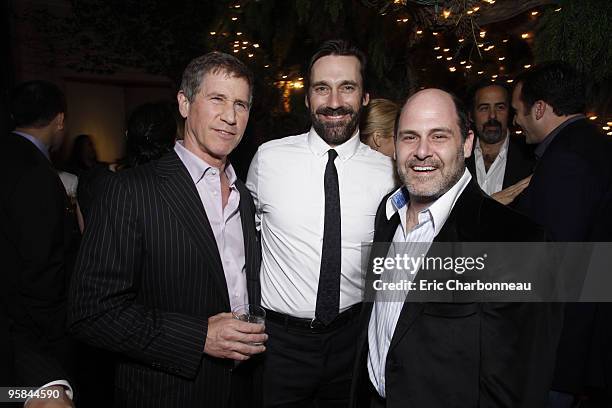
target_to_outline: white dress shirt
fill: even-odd
[[[253,195],[262,241],[261,288],[262,294],[262,305],[266,308],[300,318],[314,318],[321,260],[325,208],[324,201],[324,173],[330,148],[313,129],[307,133],[268,142],[260,146],[251,164],[247,180],[247,187]],[[357,132],[347,142],[335,147],[338,157],[334,162],[338,175],[341,216],[341,251],[340,313],[363,299],[363,278],[361,268],[361,243],[373,240],[375,214],[381,198],[394,188],[394,167],[391,159],[361,143]]]
[[[474,149],[474,157],[477,179],[480,186],[488,195],[491,195],[502,190],[507,160],[507,156],[509,141],[509,136],[507,135],[505,140],[502,145],[498,154],[488,171],[485,168],[484,161],[479,139],[476,141]]]
[[[215,237],[225,276],[231,308],[249,303],[246,281],[244,239],[239,208],[240,195],[235,185],[237,178],[232,165],[228,163],[224,170],[229,182],[230,194],[225,208],[222,207],[222,201],[220,169],[213,167],[185,148],[180,140],[175,145],[175,152],[186,167],[196,187]]]
[[[400,217],[400,221],[393,238],[393,244],[389,247],[388,257],[394,257],[396,253],[416,257],[420,256],[424,249],[428,250],[435,237],[441,230],[457,200],[471,179],[471,174],[466,168],[460,180],[449,190],[427,208],[418,213],[418,224],[410,231],[406,230],[408,199],[408,194],[404,188],[400,188],[388,198],[386,205],[386,215],[389,220],[397,211]],[[402,301],[375,301],[368,326],[368,335],[369,349],[367,362],[370,381],[381,397],[386,397],[385,386],[385,375],[386,361],[389,348],[398,319],[404,305]],[[393,274],[387,276],[384,272],[382,276],[383,281],[390,281],[394,278]],[[402,274],[401,279],[414,278],[417,271],[413,274]],[[422,243],[429,243],[425,249]]]

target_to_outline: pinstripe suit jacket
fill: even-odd
[[[209,316],[230,310],[228,292],[221,260],[212,230],[196,189],[185,167],[173,150],[156,161],[121,173],[109,179],[98,201],[94,206],[79,254],[71,287],[71,307],[69,318],[73,332],[88,343],[120,353],[115,382],[115,402],[117,406],[142,407],[227,407],[232,382],[242,384],[241,395],[248,396],[252,383],[248,373],[251,363],[234,369],[233,361],[214,358],[203,353]],[[240,211],[244,236],[248,295],[250,303],[260,303],[259,281],[260,248],[254,223],[253,200],[240,180],[235,183],[240,193]]]

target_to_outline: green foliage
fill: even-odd
[[[535,51],[537,61],[556,60],[563,60],[575,66],[579,71],[588,76],[591,81],[598,82],[603,80],[612,74],[612,36],[610,30],[612,18],[612,2],[599,0],[563,0],[560,5],[561,11],[555,13],[554,8],[549,9],[540,22],[539,30],[536,36]]]

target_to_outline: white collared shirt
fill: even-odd
[[[247,180],[247,187],[251,192],[255,202],[258,225],[261,231],[262,245],[261,286],[263,306],[278,312],[301,318],[314,318],[321,260],[325,208],[324,201],[324,173],[330,148],[313,129],[307,133],[268,142],[260,146],[251,164]],[[361,243],[373,240],[375,214],[381,199],[395,186],[393,163],[391,159],[361,143],[357,132],[348,141],[334,148],[339,155],[334,161],[338,174],[341,216],[342,257],[341,261],[340,312],[363,300],[363,278],[361,268]]]
[[[222,199],[220,169],[210,165],[184,147],[181,141],[177,141],[174,148],[179,158],[186,167],[194,183],[197,190],[213,232],[221,259],[227,286],[231,309],[248,303],[248,295],[246,282],[245,253],[244,239],[239,208],[240,195],[235,184],[237,178],[234,170],[230,163],[223,170],[227,176],[230,189],[230,193],[225,208],[222,207]]]
[[[484,161],[479,139],[475,140],[474,156],[476,175],[479,185],[488,195],[491,195],[502,190],[507,160],[507,156],[509,141],[509,136],[507,135],[505,140],[501,147],[497,156],[487,172]]]
[[[410,231],[406,230],[408,202],[408,194],[403,187],[394,192],[388,199],[386,205],[386,215],[389,220],[397,211],[400,217],[400,221],[393,238],[393,244],[389,247],[388,257],[395,257],[396,253],[406,254],[412,257],[417,257],[425,250],[427,250],[444,225],[459,197],[471,179],[471,174],[466,168],[463,175],[455,185],[427,208],[418,213],[418,224]],[[397,322],[404,305],[403,301],[375,301],[368,326],[368,335],[369,349],[367,363],[370,381],[381,397],[386,397],[385,384],[385,372],[387,355]],[[402,278],[415,278],[417,270],[414,274],[403,274]],[[401,245],[401,249],[396,248],[395,244]],[[424,246],[423,242],[429,244]]]

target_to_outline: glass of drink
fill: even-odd
[[[232,314],[235,319],[246,322],[250,323],[261,324],[265,324],[265,319],[266,313],[264,309],[260,306],[253,304],[244,304],[236,307],[232,309]],[[264,343],[253,343],[253,345],[261,345]]]

